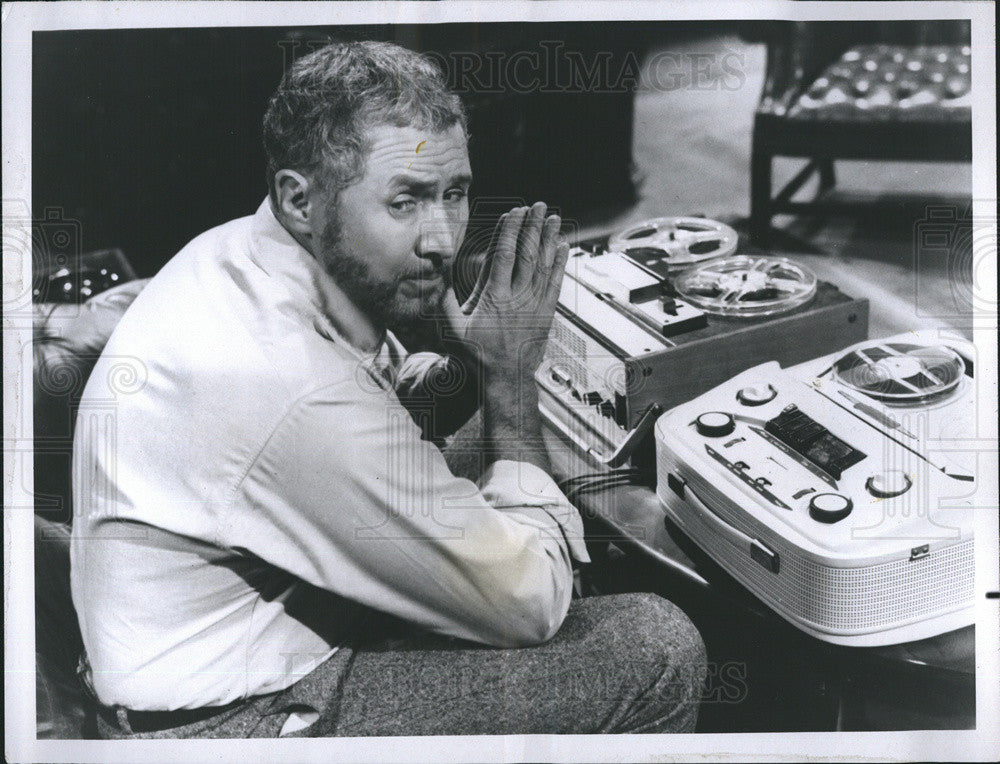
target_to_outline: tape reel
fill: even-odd
[[[893,342],[872,342],[848,352],[836,361],[833,368],[834,378],[843,385],[881,401],[903,405],[923,404],[948,395],[959,385],[965,373],[965,364],[961,356],[945,346],[932,346]]]
[[[719,315],[750,318],[777,315],[794,309],[810,301],[816,295],[817,283],[815,275],[808,269],[786,258],[742,255],[704,264],[681,273],[674,282],[675,289],[684,300],[707,312]]]
[[[732,255],[736,250],[738,242],[738,234],[733,228],[718,221],[694,217],[661,217],[636,224],[615,234],[609,239],[608,250],[624,253],[641,264],[654,270],[661,270],[664,265],[671,274],[707,261]]]

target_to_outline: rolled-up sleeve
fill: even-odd
[[[437,447],[425,441],[410,416],[393,394],[358,394],[356,386],[346,383],[324,388],[297,401],[284,416],[253,461],[223,515],[220,531],[222,544],[249,552],[313,584],[443,634],[500,646],[533,644],[547,640],[558,630],[567,611],[572,591],[571,557],[587,561],[579,515],[547,474],[531,464],[506,461],[494,463],[477,484],[452,475]]]

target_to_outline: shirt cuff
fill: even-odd
[[[543,510],[558,526],[573,558],[582,563],[591,562],[584,541],[582,520],[576,508],[572,506],[555,482],[544,470],[530,463],[510,460],[500,460],[491,464],[480,477],[478,483],[482,496],[490,505],[499,510],[508,510],[522,508],[535,508]]]

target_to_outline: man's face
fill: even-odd
[[[462,241],[468,218],[468,191],[471,175],[465,135],[458,124],[441,133],[385,125],[371,128],[367,135],[371,148],[361,180],[341,191],[337,199],[327,198],[327,215],[319,237],[318,258],[348,297],[380,327],[436,313],[450,284],[451,264]]]

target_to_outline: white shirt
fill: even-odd
[[[410,386],[441,358],[427,353],[407,357],[391,333],[375,358],[351,347],[333,327],[351,319],[352,306],[341,304],[327,274],[278,222],[265,200],[255,215],[222,225],[194,239],[148,284],[121,320],[85,387],[74,442],[74,521],[71,551],[72,589],[95,688],[100,701],[142,711],[210,706],[285,688],[311,670],[357,632],[369,607],[391,613],[435,632],[497,645],[525,644],[550,638],[566,615],[572,589],[571,556],[587,561],[580,518],[548,475],[528,462],[494,462],[476,485],[451,474],[438,448],[425,440],[386,379]]]

